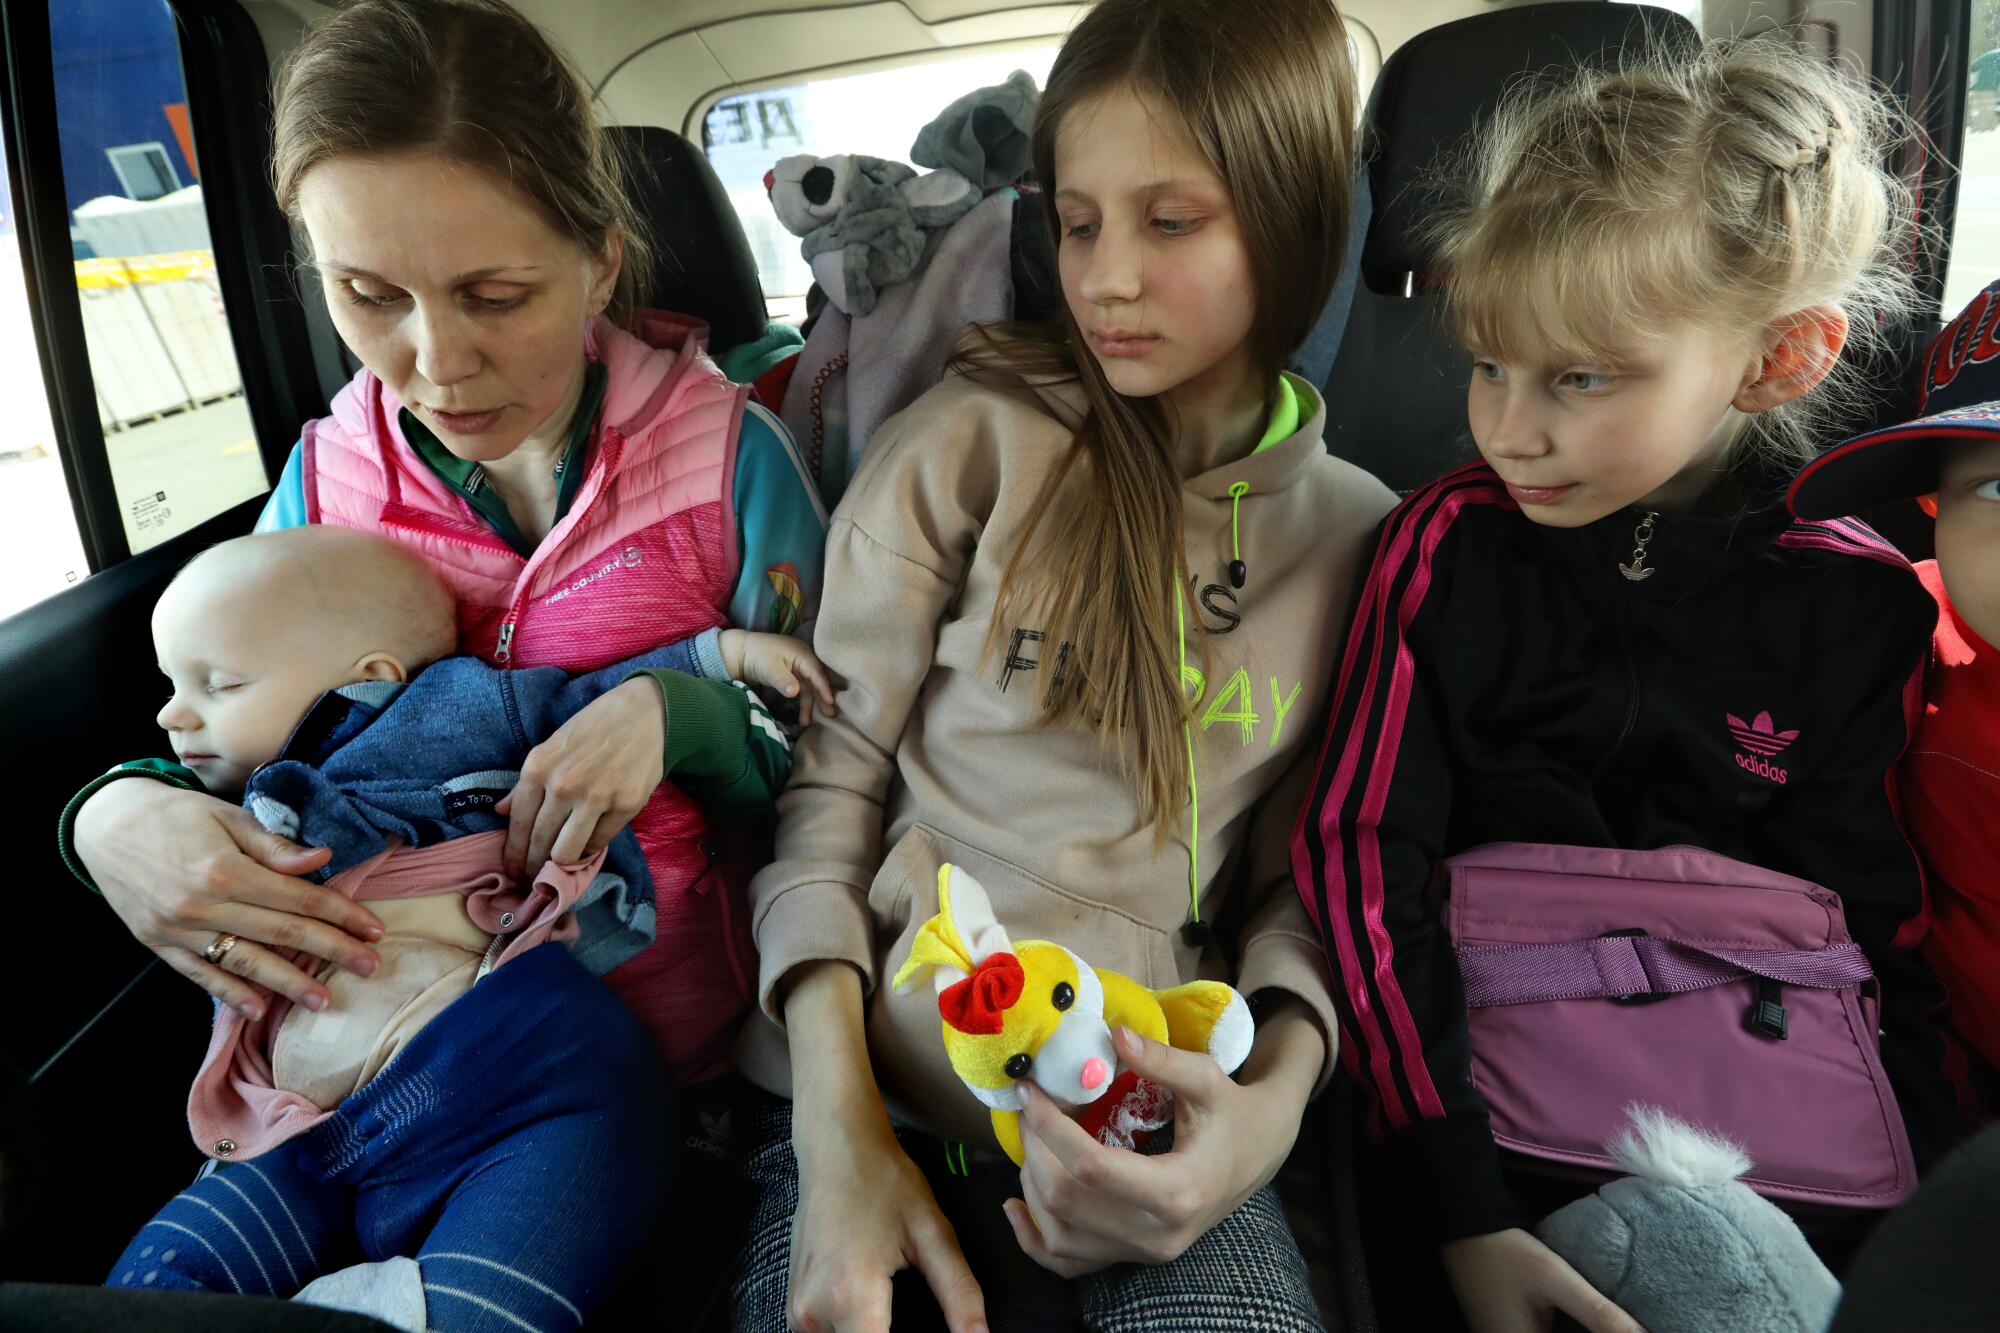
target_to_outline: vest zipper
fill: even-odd
[[[1656,512],[1646,511],[1634,531],[1635,545],[1630,563],[1620,563],[1619,570],[1628,581],[1637,582],[1644,581],[1652,576],[1655,570],[1645,564],[1648,553],[1648,547],[1655,534]]]
[[[511,646],[518,620],[524,615],[528,587],[533,576],[539,573],[542,563],[548,558],[550,545],[557,530],[568,526],[564,539],[579,526],[583,517],[600,501],[609,481],[600,478],[600,484],[588,503],[580,509],[573,509],[554,525],[533,554],[526,560],[507,612],[507,618],[500,627],[494,655],[495,664],[507,668],[511,659]],[[605,428],[598,444],[600,450],[607,448],[615,436],[611,428]],[[583,486],[589,486],[590,478],[587,473]]]

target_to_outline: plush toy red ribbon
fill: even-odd
[[[1017,958],[1010,953],[996,953],[981,962],[972,974],[942,991],[939,996],[939,1008],[944,1021],[956,1030],[973,1035],[992,1035],[1003,1031],[1004,1013],[1018,1001],[1025,987],[1025,973]]]

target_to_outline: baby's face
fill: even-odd
[[[2000,647],[2000,442],[1957,443],[1946,448],[1941,469],[1935,544],[1939,567],[1955,611],[1987,644]]]
[[[305,618],[242,596],[224,584],[196,576],[173,584],[156,607],[152,624],[159,665],[173,692],[157,716],[182,764],[192,770],[212,793],[237,793],[257,768],[275,759],[318,695],[359,679],[351,651],[342,651],[336,635],[319,632]]]

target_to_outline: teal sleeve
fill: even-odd
[[[795,326],[773,320],[760,337],[714,354],[717,364],[727,378],[738,384],[751,384],[802,347],[805,338]]]
[[[665,775],[712,805],[729,809],[768,812],[790,774],[790,740],[783,727],[747,687],[725,680],[705,680],[674,670],[652,669],[634,673],[652,678],[661,688],[667,714]]]
[[[74,827],[77,814],[90,797],[109,783],[125,778],[145,777],[197,792],[206,790],[192,771],[172,761],[160,759],[143,759],[123,764],[92,780],[67,803],[59,817],[58,848],[65,866],[77,879],[94,892],[101,892],[84,868],[74,849]]]
[[[294,447],[256,523],[254,532],[267,532],[305,526],[307,522],[303,491],[302,442]]]
[[[729,623],[747,630],[796,634],[809,639],[820,591],[828,516],[790,432],[770,412],[754,404],[744,410],[732,488],[741,560],[739,579],[729,601]]]

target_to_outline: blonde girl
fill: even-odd
[[[1036,170],[1058,240],[1064,309],[1055,329],[979,331],[947,381],[882,428],[833,523],[816,649],[845,685],[838,719],[803,743],[780,813],[777,860],[752,885],[762,1008],[741,1048],[743,1071],[772,1094],[757,1112],[749,1167],[757,1199],[750,1250],[736,1288],[738,1327],[877,1330],[943,1315],[952,1330],[1005,1327],[1317,1329],[1301,1259],[1268,1187],[1331,1063],[1332,1012],[1318,949],[1285,870],[1285,836],[1297,799],[1271,795],[1314,726],[1366,534],[1393,501],[1383,486],[1325,453],[1316,392],[1280,369],[1325,302],[1342,246],[1353,148],[1352,79],[1342,25],[1328,0],[1103,0],[1074,29],[1052,70],[1034,137]],[[948,860],[976,876],[1014,937],[1051,939],[1155,987],[1220,975],[1254,998],[1260,1029],[1237,1082],[1209,1060],[1125,1040],[1123,1058],[1177,1094],[1172,1150],[1148,1156],[1103,1147],[1041,1097],[1027,1096],[1020,1172],[997,1151],[988,1116],[947,1065],[935,996],[892,994],[886,983],[937,906],[938,868]],[[892,1300],[891,1274],[913,1266],[922,1276]]]
[[[1471,1074],[1465,994],[1429,889],[1441,859],[1494,841],[1642,850],[1683,843],[1833,888],[1882,990],[1882,1051],[1921,1164],[1953,1135],[1943,1042],[1923,1017],[1938,992],[1911,952],[1925,921],[1922,871],[1904,836],[1889,776],[1908,737],[1907,692],[1922,665],[1934,612],[1902,557],[1861,523],[1794,524],[1781,503],[1785,481],[1809,451],[1814,419],[1842,403],[1843,349],[1909,310],[1910,196],[1882,167],[1896,122],[1884,101],[1779,39],[1690,47],[1514,100],[1478,144],[1470,204],[1443,229],[1450,312],[1473,361],[1467,412],[1483,460],[1415,493],[1385,522],[1340,667],[1326,747],[1294,847],[1300,890],[1325,939],[1337,990],[1345,1066],[1366,1089],[1387,1142],[1380,1157],[1420,1247],[1438,1246],[1467,1321],[1478,1330],[1544,1329],[1559,1308],[1597,1331],[1636,1327],[1524,1230],[1549,1200],[1513,1189]]]

